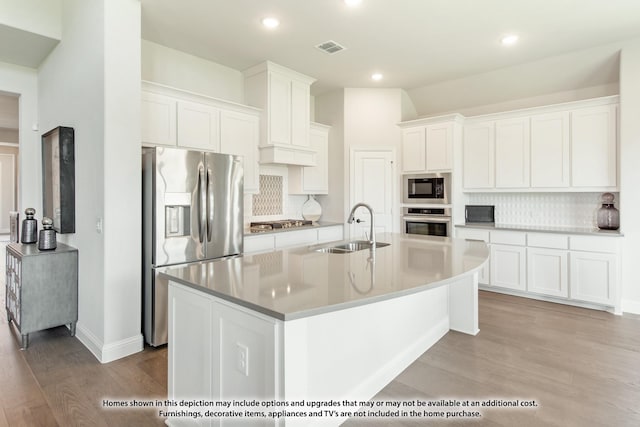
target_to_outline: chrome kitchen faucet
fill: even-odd
[[[349,215],[347,222],[351,224],[355,221],[358,223],[363,222],[363,221],[359,219],[355,220],[355,213],[356,209],[360,207],[364,207],[369,211],[371,219],[370,226],[370,230],[368,239],[371,246],[371,250],[375,250],[376,242],[375,243],[374,220],[374,214],[373,210],[370,205],[360,202],[353,207]]]

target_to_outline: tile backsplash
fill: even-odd
[[[252,212],[252,216],[260,216],[283,215],[283,201],[284,187],[283,183],[284,179],[283,176],[275,175],[261,175],[259,177],[259,194],[253,195]]]
[[[495,205],[495,223],[502,224],[560,227],[593,227],[597,226],[596,213],[601,206],[601,197],[603,193],[589,192],[591,193],[470,193],[467,204],[478,205]],[[619,193],[613,193],[615,197],[615,205],[618,206]]]

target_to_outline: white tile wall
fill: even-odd
[[[561,227],[596,227],[596,212],[601,206],[601,193],[470,193],[467,204],[478,205],[495,205],[495,217],[496,223],[501,224]],[[613,193],[615,197],[615,204],[618,208],[619,199],[619,193]]]

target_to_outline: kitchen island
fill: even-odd
[[[390,244],[372,251],[368,249],[346,253],[329,253],[322,250],[338,243],[300,247],[196,264],[168,270],[164,273],[169,280],[169,398],[177,401],[189,399],[228,403],[233,400],[284,401],[288,403],[308,401],[367,401],[451,329],[473,335],[478,333],[477,271],[488,260],[488,249],[484,242],[401,234],[379,234],[378,241]],[[259,425],[336,425],[345,419],[327,415],[315,417],[254,418]],[[169,425],[190,425],[207,420],[187,418],[168,418]]]

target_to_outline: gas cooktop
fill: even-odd
[[[312,225],[312,221],[308,220],[294,219],[287,219],[285,220],[268,221],[260,222],[250,222],[250,228],[251,232],[263,232],[272,230],[277,229],[284,229],[308,226]]]

